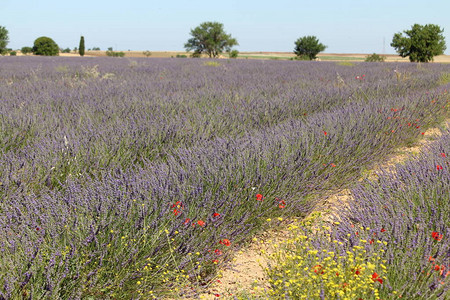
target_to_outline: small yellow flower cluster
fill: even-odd
[[[360,240],[360,245],[356,245],[345,252],[339,253],[331,247],[316,248],[310,237],[306,236],[304,231],[293,225],[290,230],[296,233],[293,238],[283,241],[274,251],[269,257],[271,267],[266,269],[272,289],[269,291],[272,297],[276,298],[284,295],[290,298],[301,299],[339,299],[379,299],[379,289],[385,280],[386,268],[381,258],[377,243],[370,243],[364,240]],[[370,245],[375,251],[368,253],[363,245]],[[342,243],[335,240],[330,245],[342,245]]]

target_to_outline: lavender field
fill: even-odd
[[[378,190],[367,185],[355,187],[361,174],[381,162],[398,147],[409,145],[422,138],[425,130],[440,123],[449,116],[449,82],[445,80],[450,72],[450,65],[361,63],[349,65],[321,62],[176,59],[148,59],[1,57],[0,62],[0,227],[0,299],[144,299],[193,295],[213,279],[218,269],[228,261],[232,251],[240,248],[265,227],[267,218],[306,216],[321,197],[336,188],[356,188],[368,203],[384,201]],[[448,215],[438,221],[419,215],[421,224],[440,222],[433,231],[443,235],[448,246]],[[381,212],[366,222],[389,222]],[[393,223],[382,228],[395,231],[404,225]],[[400,255],[393,252],[391,262],[401,265]],[[401,242],[410,247],[415,244],[412,237]],[[438,163],[448,175],[448,163]],[[361,223],[360,214],[352,212]]]

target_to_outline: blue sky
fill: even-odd
[[[38,36],[50,36],[62,48],[78,46],[81,34],[85,37],[87,48],[98,47],[104,50],[109,47],[119,50],[184,51],[183,45],[189,37],[189,31],[204,21],[217,21],[223,23],[226,31],[238,40],[239,44],[236,48],[240,51],[293,51],[294,41],[301,36],[314,35],[324,44],[328,46],[325,52],[332,53],[396,53],[389,45],[394,33],[408,29],[414,24],[436,24],[445,29],[444,34],[448,49],[450,47],[450,0],[359,0],[326,0],[312,1],[298,0],[246,1],[242,0],[208,1],[203,0],[169,1],[136,0],[132,1],[100,0],[51,1],[47,0],[0,0],[0,25],[8,28],[10,40],[9,47],[15,49],[31,45]],[[450,55],[450,48],[445,53]]]

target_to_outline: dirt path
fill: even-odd
[[[236,297],[245,299],[250,297],[254,294],[259,295],[264,294],[264,290],[269,287],[264,270],[269,263],[266,259],[267,253],[271,252],[274,244],[289,237],[289,232],[286,227],[273,226],[274,228],[257,236],[250,245],[235,254],[234,258],[230,264],[220,272],[217,279],[207,292],[200,295],[200,299],[227,299]],[[393,169],[394,165],[407,159],[412,155],[417,154],[427,145],[437,138],[442,134],[440,128],[431,128],[426,131],[424,135],[425,138],[419,141],[415,146],[401,148],[382,165],[375,166],[373,170],[366,175],[369,179],[373,176],[377,176],[377,172],[381,169]],[[341,207],[352,200],[351,190],[345,189],[336,192],[324,199],[316,208],[312,214],[320,212],[320,219],[326,222],[331,222],[335,221],[337,213]],[[450,128],[450,120],[447,120],[443,127]]]

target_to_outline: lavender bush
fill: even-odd
[[[116,60],[101,58],[80,61],[74,58],[1,57],[0,84],[0,181],[2,242],[0,246],[0,297],[7,299],[20,297],[39,298],[139,298],[186,291],[180,286],[204,284],[214,275],[216,267],[228,259],[227,249],[238,247],[264,226],[263,218],[290,215],[301,216],[309,212],[318,196],[331,189],[348,186],[365,170],[400,146],[417,140],[426,128],[439,122],[448,114],[446,86],[437,86],[438,78],[447,71],[449,66],[404,64],[398,66],[382,64],[359,64],[349,67],[326,63],[279,61],[219,61],[212,67],[199,60],[146,59]]]

